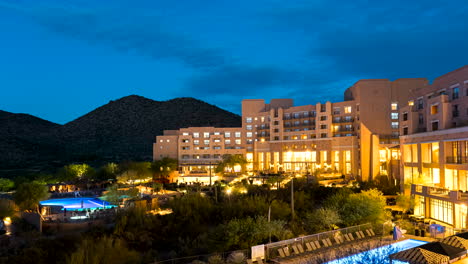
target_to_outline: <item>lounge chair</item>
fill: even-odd
[[[300,253],[297,246],[296,245],[292,245],[293,250],[294,254],[299,255],[297,254],[301,254]]]
[[[281,258],[285,258],[286,256],[284,253],[283,249],[281,247],[280,249],[279,247],[278,252]]]
[[[348,234],[344,234],[344,236],[347,242],[350,242],[351,240]]]
[[[340,237],[334,237],[334,239],[336,243],[337,245],[338,243],[338,245],[342,243]]]
[[[326,241],[327,241],[329,246],[332,246],[332,244],[329,238],[327,238]]]
[[[314,243],[317,249],[320,249],[321,247],[319,241],[315,240],[317,241],[314,241]]]
[[[366,238],[366,237],[362,231],[359,231],[359,233],[360,233],[362,238]]]
[[[362,235],[358,232],[355,232],[355,233],[358,238],[358,239],[362,239],[363,237],[360,236]]]
[[[325,240],[327,239],[322,239],[322,244],[323,242],[324,247],[328,247],[329,246],[327,241]]]
[[[258,264],[264,264],[263,259],[261,257],[257,257],[256,259]]]
[[[352,233],[349,233],[348,235],[351,240],[354,241],[355,239]]]
[[[297,247],[298,248],[300,253],[304,253],[305,252],[303,246],[300,244],[298,244]]]
[[[372,228],[370,228],[369,231],[371,232],[372,236],[376,236],[376,235]]]
[[[286,257],[289,257],[290,256],[290,252],[288,247],[287,246],[283,248],[283,251]]]
[[[367,237],[371,237],[372,235],[372,233],[368,230],[370,229],[367,229],[365,230],[367,235],[369,236]]]
[[[306,243],[307,252],[308,250],[309,252],[314,250],[315,246],[313,243],[307,242]]]

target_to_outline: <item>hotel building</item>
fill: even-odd
[[[401,157],[401,173],[404,177],[403,183],[406,191],[410,191],[415,198],[415,214],[440,221],[458,228],[467,228],[468,178],[468,65],[435,79],[433,83],[411,90],[411,98],[408,105],[400,109]]]
[[[260,99],[247,99],[242,101],[242,127],[236,128],[193,127],[172,131],[165,131],[164,135],[156,137],[153,156],[155,160],[164,157],[171,157],[179,160],[180,171],[185,175],[196,172],[211,173],[213,168],[221,159],[224,154],[241,154],[246,156],[249,171],[264,172],[314,173],[318,171],[358,178],[364,180],[371,180],[380,175],[386,175],[398,180],[400,172],[399,165],[400,154],[399,145],[399,107],[407,103],[410,97],[410,91],[428,85],[428,80],[421,78],[390,80],[383,79],[360,80],[344,92],[344,101],[335,103],[328,102],[311,105],[295,106],[292,99],[274,99],[267,103]]]

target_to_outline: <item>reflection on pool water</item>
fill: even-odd
[[[377,248],[370,250],[354,255],[344,258],[327,262],[329,264],[338,264],[359,263],[363,263],[367,259],[374,259],[381,258],[384,253],[387,258],[384,263],[390,263],[388,258],[388,254],[391,254],[422,245],[429,242],[417,240],[409,239],[407,240],[401,241],[393,244]],[[392,264],[402,264],[407,262],[401,262],[401,261],[393,260]]]
[[[70,211],[79,211],[87,209],[104,209],[116,207],[117,206],[113,205],[106,201],[102,200],[98,198],[90,197],[81,197],[79,198],[71,198],[53,199],[41,201],[40,204],[42,206],[60,206],[66,209]]]

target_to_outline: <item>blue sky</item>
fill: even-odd
[[[32,114],[57,123],[66,123],[112,100],[134,93],[155,100],[166,100],[177,97],[195,97],[236,113],[240,113],[240,100],[251,98],[293,98],[297,104],[313,104],[319,101],[340,101],[344,90],[358,80],[366,78],[381,78],[426,77],[431,79],[468,64],[468,18],[468,6],[465,1],[373,1],[235,0],[174,1],[84,0],[0,0],[0,110]]]

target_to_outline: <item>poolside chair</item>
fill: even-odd
[[[351,240],[348,234],[344,234],[344,236],[347,242],[350,242]]]
[[[334,239],[336,243],[337,245],[338,243],[338,245],[342,243],[340,237],[334,237]]]
[[[327,241],[329,246],[332,246],[332,244],[329,237],[328,239],[327,237],[326,241]]]
[[[305,252],[303,247],[302,244],[298,244],[297,247],[298,248],[300,253],[304,253]]]
[[[372,236],[376,236],[376,235],[372,228],[370,228],[369,231],[371,232]]]
[[[366,237],[362,231],[359,231],[360,234],[362,238],[366,238]]]
[[[328,247],[328,242],[324,239],[322,239],[322,244],[325,246],[323,247]]]
[[[306,243],[306,247],[307,249],[305,250],[309,251],[309,252],[314,250],[315,245],[313,243],[307,242]]]
[[[319,241],[315,240],[317,241],[314,241],[314,243],[317,249],[320,249],[321,247]]]
[[[355,240],[355,239],[352,233],[348,233],[349,238],[353,241]]]
[[[361,235],[358,231],[356,232],[355,233],[358,238],[358,239],[362,239],[364,237],[361,237]]]
[[[284,253],[283,249],[281,247],[280,249],[279,247],[278,252],[281,258],[285,258],[286,256]]]
[[[293,250],[294,254],[296,254],[297,255],[301,253],[299,251],[297,245],[292,245]]]
[[[286,257],[289,257],[291,255],[288,247],[287,246],[283,248],[283,251]]]
[[[372,235],[372,233],[368,230],[370,229],[367,229],[365,230],[367,235],[369,236],[367,237],[371,237]]]
[[[257,257],[256,259],[258,264],[264,264],[263,259],[261,257]]]

